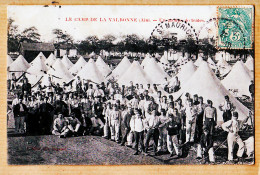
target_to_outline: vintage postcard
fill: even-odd
[[[76,6],[68,5],[20,6],[9,5],[7,12],[8,17],[7,72],[7,120],[8,164],[16,165],[146,165],[229,164],[251,165],[255,164],[254,134],[255,112],[254,107],[255,95],[254,74],[255,57],[254,43],[254,6],[248,5],[163,6],[146,6],[88,5]]]

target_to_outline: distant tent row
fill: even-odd
[[[114,70],[111,70],[101,57],[99,56],[95,63],[91,57],[87,63],[84,58],[80,57],[75,65],[65,55],[62,59],[58,59],[52,54],[46,59],[43,54],[39,54],[30,64],[20,55],[14,62],[11,57],[7,57],[8,70],[11,74],[14,71],[20,71],[27,72],[26,76],[32,85],[38,82],[40,82],[42,86],[47,85],[50,76],[53,82],[62,84],[63,82],[67,83],[75,79],[79,76],[82,80],[89,81],[96,83],[106,82],[108,79],[113,78],[121,85],[129,85],[131,81],[135,84],[156,84],[161,85],[167,82],[165,78],[167,78],[169,84],[174,81],[174,77],[171,78],[162,67],[167,64],[163,56],[158,63],[150,54],[146,55],[141,65],[138,61],[134,61],[131,63],[127,57],[124,57]],[[250,95],[248,88],[253,78],[253,74],[252,70],[254,66],[254,61],[252,57],[248,57],[247,62],[237,61],[232,68],[221,56],[217,64],[209,57],[206,63],[201,56],[198,58],[195,63],[185,57],[180,56],[175,64],[178,64],[179,70],[177,75],[181,83],[181,89],[177,92],[172,94],[174,99],[183,98],[184,94],[188,92],[192,95],[197,94],[201,96],[206,100],[208,99],[212,100],[214,106],[218,106],[224,100],[224,96],[227,95],[231,98],[231,102],[236,106],[241,118],[245,117],[248,113],[248,109],[235,98],[235,96]],[[220,81],[211,69],[216,69],[217,66],[223,74],[228,74]],[[165,95],[165,92],[160,85],[159,88]],[[21,72],[15,72],[18,76],[22,74]],[[231,94],[232,90],[237,92],[237,94]],[[219,109],[217,109],[219,114]]]

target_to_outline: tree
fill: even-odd
[[[101,46],[100,45],[98,37],[94,35],[95,36],[90,36],[86,38],[86,39],[82,41],[78,44],[78,48],[80,52],[80,53],[85,54],[93,51],[96,52],[98,52],[96,51],[101,49],[97,47]]]
[[[18,33],[18,26],[16,25],[14,25],[14,20],[11,18],[9,18],[8,21],[8,34],[7,38],[8,42],[8,52],[13,52],[17,51],[19,45],[19,41],[20,35]]]
[[[191,54],[195,54],[197,58],[198,50],[198,45],[196,41],[192,38],[193,37],[189,35],[185,42],[184,43],[184,47],[183,45],[184,51],[185,52],[187,52],[189,56],[190,58],[191,56]]]
[[[28,42],[40,42],[40,34],[38,32],[37,28],[33,26],[32,27],[26,28],[21,34],[21,38],[20,42],[24,41],[25,40]]]
[[[56,43],[60,44],[63,43],[73,43],[73,39],[71,35],[70,35],[65,32],[64,32],[60,29],[53,29],[53,31],[52,31],[55,36]]]
[[[108,34],[110,35],[106,35],[100,40],[99,41],[100,49],[103,49],[109,52],[110,54],[110,52],[114,46],[113,42],[116,40],[116,37],[112,35]]]

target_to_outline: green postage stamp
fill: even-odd
[[[217,44],[218,48],[223,49],[251,49],[253,46],[254,41],[253,40],[254,27],[253,18],[254,10],[253,6],[245,6],[241,7],[237,6],[225,7],[219,6],[218,9],[218,28],[217,32],[218,39]]]

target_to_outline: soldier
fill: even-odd
[[[140,142],[141,150],[144,151],[144,146],[143,142],[144,136],[144,128],[143,117],[141,115],[141,111],[139,109],[135,109],[134,112],[135,115],[132,116],[131,119],[130,123],[131,131],[134,132],[135,143],[134,147],[136,151],[134,154],[134,155],[138,155],[139,152],[138,147]]]
[[[67,122],[64,117],[62,113],[59,112],[58,115],[58,119],[57,117],[54,121],[52,134],[55,135],[59,136],[61,138],[66,138],[68,133],[69,133],[68,123]]]
[[[25,120],[25,118],[27,115],[28,110],[25,104],[23,104],[22,99],[23,99],[21,95],[19,98],[19,103],[15,105],[14,104],[13,110],[15,122],[15,131],[19,133],[24,134],[25,132],[24,124]]]
[[[73,136],[78,136],[80,134],[81,122],[75,117],[75,113],[73,111],[70,115],[70,117],[66,117],[66,119],[68,123],[68,127],[70,131],[70,134]]]
[[[158,114],[158,104],[155,103],[153,97],[151,97],[151,102],[148,109],[149,116],[146,117],[145,124],[147,132],[145,139],[145,153],[147,153],[149,145],[149,143],[152,136],[154,142],[153,146],[153,150],[155,155],[158,155],[157,148],[159,136],[159,132],[158,128],[160,123],[159,122],[159,118],[157,114]]]
[[[229,120],[231,120],[232,114],[231,112],[235,110],[235,108],[229,99],[229,96],[225,96],[225,100],[221,105],[220,103],[219,108],[222,112],[223,110],[223,121],[226,122]]]
[[[239,131],[242,127],[244,123],[246,123],[249,118],[249,116],[247,116],[247,118],[245,120],[241,121],[238,120],[238,114],[237,112],[233,112],[233,115],[231,119],[221,125],[224,131],[228,132],[227,140],[228,146],[228,161],[232,163],[233,163],[234,144],[237,143],[239,147],[237,153],[238,160],[239,162],[243,162],[243,158],[242,158],[245,148],[244,143],[240,137],[238,133]]]
[[[121,115],[121,111],[120,113],[118,105],[115,104],[113,107],[113,109],[111,113],[111,125],[110,129],[111,131],[111,140],[113,141],[117,141],[115,142],[119,143],[120,129]]]
[[[195,129],[196,123],[196,109],[194,107],[191,99],[188,100],[188,105],[185,110],[186,118],[186,143],[189,142],[194,142]]]
[[[179,137],[181,126],[181,119],[179,114],[177,110],[178,109],[175,109],[173,114],[171,114],[169,115],[169,119],[166,124],[167,132],[167,145],[168,151],[169,151],[171,155],[169,156],[172,157],[173,155],[173,147],[174,149],[176,154],[179,158],[182,154],[182,150],[180,146],[181,142],[178,137]]]
[[[213,107],[213,104],[211,100],[207,100],[208,105],[207,106],[204,111],[203,118],[203,122],[204,128],[205,126],[208,130],[210,135],[213,135],[214,127],[216,126],[217,122],[217,111],[215,107]]]

